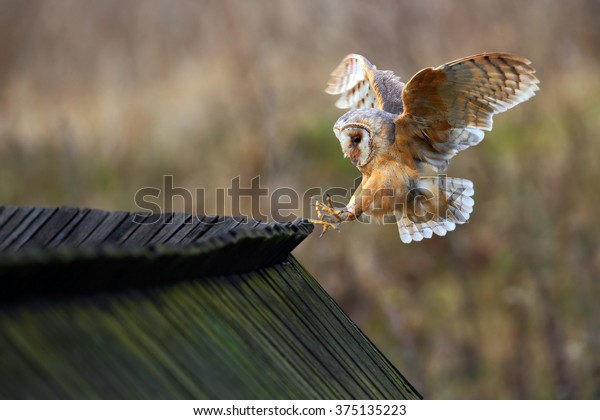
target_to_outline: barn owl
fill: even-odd
[[[492,117],[534,96],[539,82],[528,59],[506,53],[484,53],[452,61],[436,68],[426,68],[417,73],[405,85],[392,71],[380,71],[364,57],[357,54],[348,54],[332,73],[326,92],[333,95],[340,95],[336,107],[350,110],[338,119],[333,128],[344,155],[362,172],[362,181],[345,208],[335,209],[328,196],[326,202],[316,201],[318,219],[311,222],[324,226],[322,234],[330,228],[337,229],[340,224],[367,214],[377,221],[394,219],[397,224],[401,240],[405,243],[430,238],[435,234],[442,236],[468,220],[473,208],[473,183],[466,179],[425,175],[429,167],[435,172],[445,171],[451,159],[459,152],[482,141],[485,130],[492,130]]]

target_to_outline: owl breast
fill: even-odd
[[[408,184],[405,173],[396,168],[397,164],[380,166],[375,169],[369,174],[363,174],[363,179],[361,184],[362,190],[359,204],[364,213],[374,218],[375,221],[382,222],[386,216],[392,215],[404,206],[407,200],[407,195],[409,191]]]

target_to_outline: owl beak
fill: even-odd
[[[345,156],[349,157],[349,158],[353,165],[357,166],[357,165],[359,161],[360,153],[358,150],[354,149],[352,150]]]
[[[345,152],[343,154],[344,158],[349,158],[352,163],[352,164],[356,166],[358,162],[358,158],[353,156],[352,155]]]

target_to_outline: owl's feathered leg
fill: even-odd
[[[320,201],[316,200],[315,207],[319,220],[309,220],[311,223],[323,226],[323,230],[320,236],[321,238],[330,228],[339,231],[338,225],[344,222],[353,219],[354,214],[346,209],[335,209],[329,195],[325,196],[326,204]]]

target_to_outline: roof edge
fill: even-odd
[[[143,246],[102,244],[94,246],[62,247],[51,249],[25,249],[18,252],[0,253],[0,304],[11,304],[26,298],[74,295],[164,285],[194,278],[222,276],[252,271],[277,264],[285,260],[293,249],[312,232],[314,226],[303,218],[292,222],[253,225],[248,223],[225,230],[200,241],[184,245],[149,245]]]

